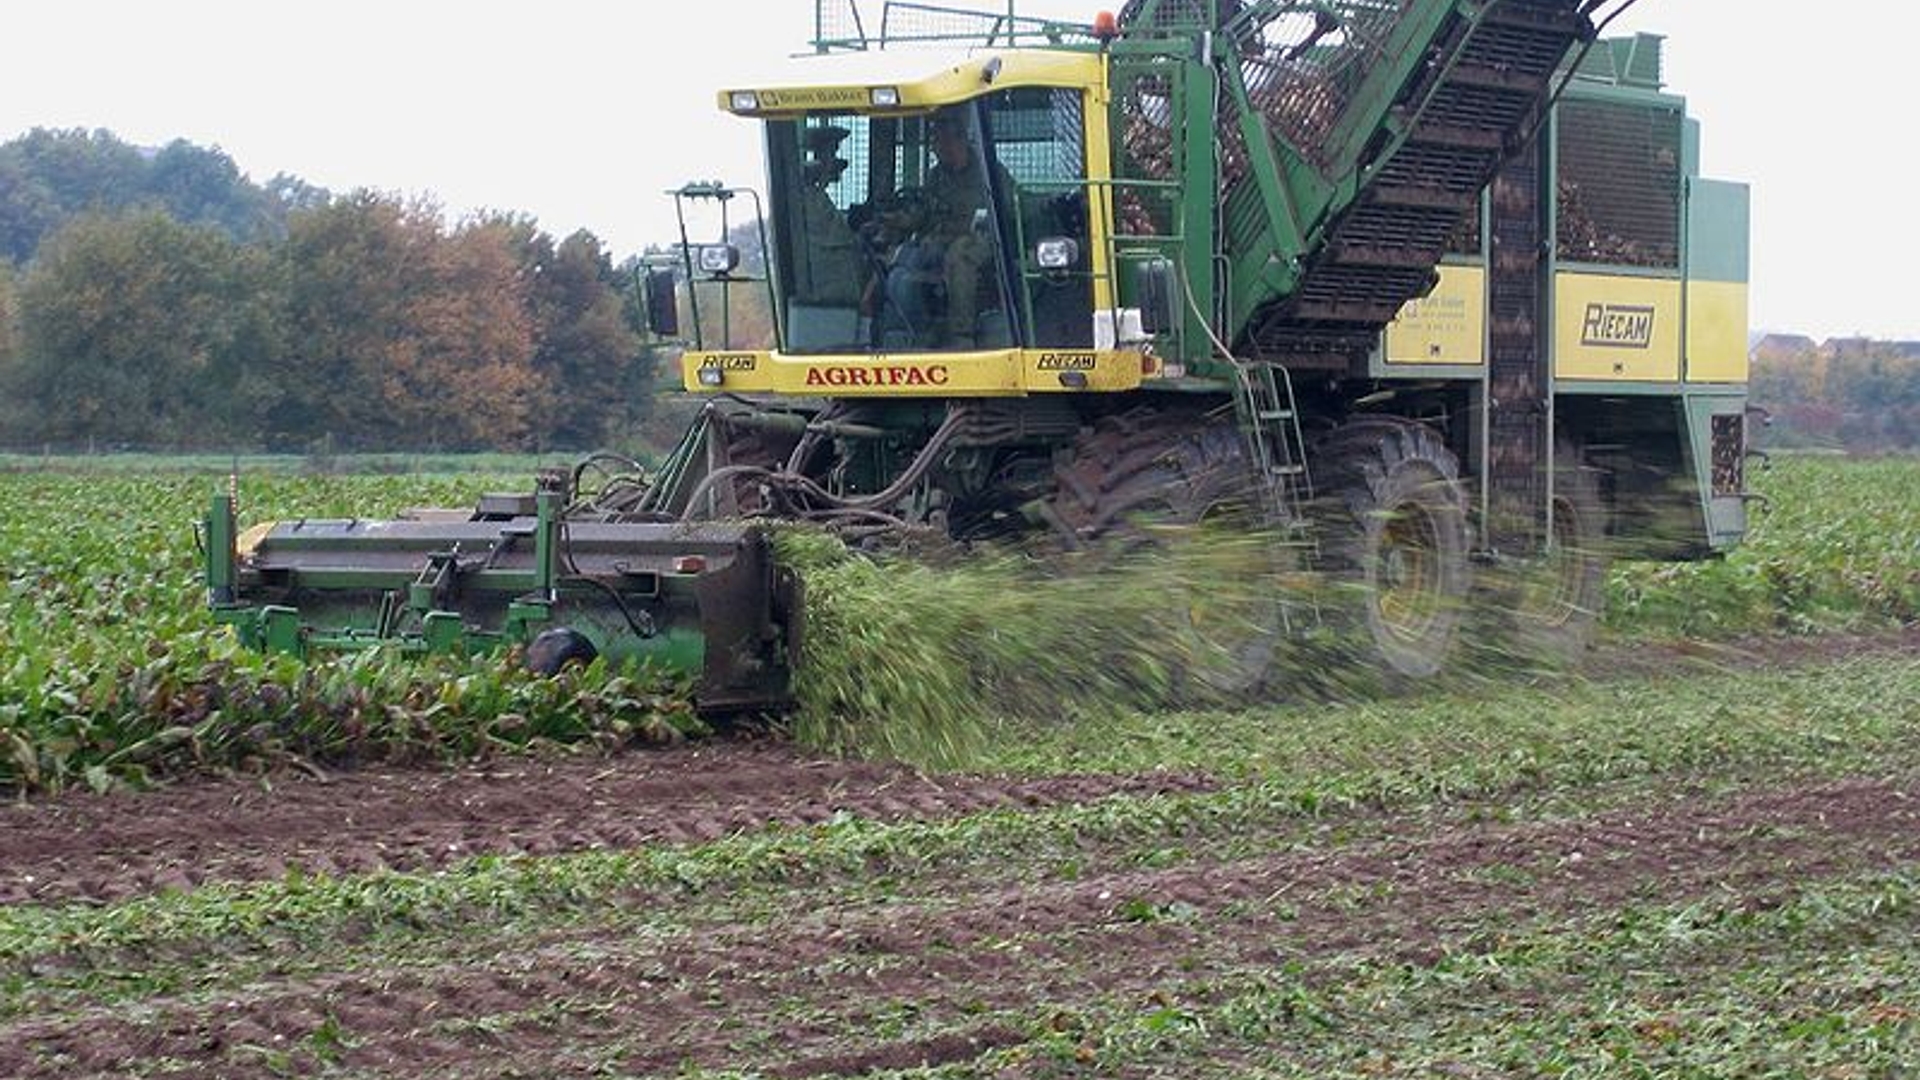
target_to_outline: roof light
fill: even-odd
[[[682,555],[674,558],[671,564],[672,572],[676,574],[698,574],[704,572],[707,566],[706,558],[701,555]]]
[[[733,91],[730,95],[730,108],[737,112],[750,112],[759,110],[760,104],[757,92],[751,91]]]
[[[897,87],[875,87],[870,90],[870,104],[875,107],[888,108],[898,107],[901,103],[900,93]]]

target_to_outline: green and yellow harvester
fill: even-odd
[[[1136,0],[1087,26],[891,1],[873,34],[853,0],[818,0],[818,64],[855,73],[810,84],[727,88],[719,105],[764,132],[765,192],[695,184],[673,194],[683,210],[754,208],[760,251],[683,239],[680,264],[645,281],[655,330],[673,337],[690,310],[684,389],[712,400],[656,473],[583,488],[583,469],[543,475],[534,493],[390,521],[303,520],[237,531],[231,497],[216,497],[208,523],[211,608],[253,645],[292,652],[377,646],[458,652],[519,643],[542,671],[594,656],[651,658],[692,674],[706,711],[780,708],[803,637],[801,583],[772,556],[767,521],[806,520],[864,537],[909,530],[962,542],[1088,546],[1145,521],[1246,523],[1358,595],[1354,624],[1377,666],[1413,678],[1445,667],[1477,572],[1520,564],[1541,570],[1518,615],[1529,638],[1576,650],[1592,634],[1609,557],[1691,560],[1726,551],[1747,527],[1747,188],[1699,176],[1699,127],[1663,85],[1661,39],[1602,33],[1629,0]],[[775,340],[744,346],[704,330],[747,294],[771,306]],[[913,80],[869,74],[910,44],[956,49]],[[1265,676],[1257,627],[1225,677],[1254,686]]]

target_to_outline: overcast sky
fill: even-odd
[[[105,128],[134,143],[156,145],[178,138],[224,149],[258,182],[284,171],[340,192],[360,187],[434,195],[455,214],[483,207],[528,212],[556,236],[587,227],[621,256],[673,234],[667,189],[693,178],[762,185],[752,125],[718,113],[713,96],[722,85],[808,80],[809,62],[795,59],[812,31],[813,0],[556,0],[510,5],[459,0],[329,0],[295,5],[264,0],[13,0],[0,47],[0,140],[39,126]],[[1920,339],[1920,306],[1910,286],[1920,233],[1913,192],[1920,156],[1909,131],[1916,16],[1884,0],[1829,0],[1804,10],[1746,0],[1643,0],[1612,28],[1667,34],[1668,82],[1703,123],[1705,172],[1754,185],[1753,321],[1756,328]],[[1022,0],[1022,11],[1086,20],[1100,3]]]

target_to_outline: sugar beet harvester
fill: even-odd
[[[682,305],[693,312],[683,385],[712,399],[657,475],[580,492],[581,471],[544,479],[535,495],[387,522],[301,521],[236,534],[230,499],[217,499],[208,526],[213,611],[255,646],[293,651],[378,645],[454,651],[521,642],[542,670],[595,655],[651,657],[696,675],[703,709],[778,707],[801,638],[799,585],[772,560],[760,519],[802,519],[860,534],[915,528],[966,543],[1039,538],[1068,549],[1152,523],[1243,522],[1350,587],[1344,617],[1376,664],[1406,678],[1440,671],[1456,641],[1468,592],[1531,566],[1531,587],[1502,595],[1518,638],[1567,651],[1585,644],[1598,614],[1607,558],[1696,559],[1728,549],[1745,533],[1747,190],[1698,175],[1698,127],[1661,84],[1661,40],[1599,36],[1623,4],[1604,0],[1137,0],[1091,27],[896,4],[883,41],[866,37],[852,5],[819,3],[821,65],[901,59],[880,46],[955,37],[972,17],[983,31],[957,61],[912,82],[866,75],[808,85],[727,89],[720,106],[762,127],[769,169],[756,263],[727,241],[726,214],[750,193],[696,184],[674,194],[680,206],[718,207],[723,235],[646,281],[656,331],[677,336]],[[1220,679],[1251,690],[1267,677],[1267,626],[1238,626],[1250,648],[1226,647]],[[734,304],[765,299],[776,341],[737,348],[724,329]]]

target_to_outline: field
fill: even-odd
[[[1920,465],[1793,458],[1762,478],[1775,505],[1745,549],[1722,563],[1617,570],[1606,639],[1577,672],[1498,671],[1413,695],[1296,696],[1258,710],[1140,710],[1103,682],[1040,707],[1023,688],[956,740],[888,732],[889,702],[924,721],[932,712],[896,669],[855,680],[861,642],[823,679],[791,737],[702,731],[665,680],[628,672],[547,684],[483,665],[402,668],[375,660],[308,670],[239,653],[200,622],[189,527],[215,476],[90,470],[0,473],[0,556],[9,584],[0,637],[0,786],[19,797],[0,812],[0,1076],[1410,1076],[1908,1076],[1920,1068],[1920,534]],[[251,513],[378,513],[515,483],[514,478],[261,476],[247,484]],[[825,614],[851,619],[873,584],[843,569]],[[905,761],[822,754],[825,745],[888,748]]]

